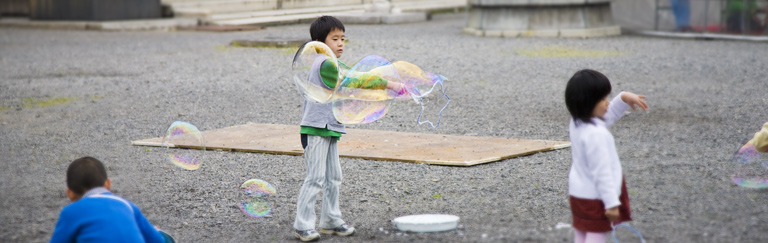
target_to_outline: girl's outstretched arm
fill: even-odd
[[[629,92],[622,92],[621,97],[622,101],[626,103],[635,111],[637,110],[635,106],[639,106],[644,112],[648,109],[648,105],[646,104],[644,100],[647,97],[643,95],[639,95]]]
[[[621,118],[626,110],[630,108],[636,110],[636,106],[638,106],[645,111],[648,107],[644,100],[645,96],[636,94],[629,92],[621,92],[618,96],[614,97],[610,102],[609,106],[608,111],[603,118],[605,122],[606,126],[610,127],[615,122]]]

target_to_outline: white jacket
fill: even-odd
[[[572,163],[569,175],[569,194],[574,197],[585,199],[598,199],[603,201],[606,209],[612,208],[620,205],[619,198],[623,178],[622,169],[616,149],[614,139],[608,128],[624,114],[630,106],[622,101],[621,93],[610,101],[608,110],[603,119],[592,117],[592,123],[575,122],[572,118],[569,127],[569,132],[571,144]]]

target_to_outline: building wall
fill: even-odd
[[[29,4],[29,0],[0,0],[0,15],[7,16],[24,16],[29,15],[30,9]]]

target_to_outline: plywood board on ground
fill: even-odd
[[[564,141],[530,140],[505,138],[414,133],[347,128],[347,132],[338,143],[339,157],[358,158],[376,160],[395,161],[458,166],[469,166],[552,150],[569,147],[571,143]],[[250,123],[246,124],[201,132],[208,150],[218,150],[263,153],[295,155],[303,155],[303,150],[300,143],[299,126],[295,125],[265,124]],[[146,146],[162,146],[162,137],[131,141],[131,145]],[[189,144],[177,143],[174,147],[185,148],[195,148],[200,146],[195,140],[191,140]]]

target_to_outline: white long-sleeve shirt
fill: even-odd
[[[630,106],[622,101],[621,93],[610,101],[608,110],[603,119],[592,117],[592,123],[575,122],[572,118],[569,127],[569,132],[571,144],[572,163],[569,175],[569,194],[574,197],[585,199],[598,199],[602,201],[607,209],[620,205],[619,197],[623,178],[622,169],[616,149],[614,139],[608,128],[624,114]]]

